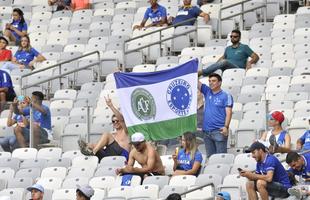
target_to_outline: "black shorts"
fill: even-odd
[[[267,188],[266,188],[268,192],[269,196],[274,197],[282,198],[286,198],[289,197],[289,193],[286,191],[289,190],[280,183],[278,182],[267,182]],[[256,192],[257,190],[257,181],[254,181],[255,187]]]

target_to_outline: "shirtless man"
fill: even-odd
[[[113,126],[116,131],[115,133],[104,133],[96,144],[87,144],[85,141],[81,140],[78,141],[81,151],[85,155],[95,155],[99,158],[99,162],[103,157],[110,156],[124,156],[128,161],[129,152],[132,146],[129,144],[129,140],[127,128],[122,114],[114,106],[110,98],[105,96],[105,100],[108,107],[113,111],[114,115],[112,116],[112,120]]]
[[[136,132],[138,133],[134,133],[131,137],[131,143],[134,147],[131,151],[129,155],[129,158],[128,163],[124,168],[120,168],[116,170],[117,175],[118,174],[135,174],[139,175],[143,178],[145,177],[143,176],[156,175],[164,175],[165,171],[164,172],[164,167],[160,158],[160,157],[154,148],[151,144],[145,141],[145,137],[142,133]],[[142,167],[143,168],[133,167],[135,162],[135,161],[137,161]]]

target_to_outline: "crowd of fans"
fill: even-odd
[[[3,149],[10,152],[19,147],[27,147],[30,139],[29,130],[30,110],[33,109],[33,145],[37,148],[39,144],[46,143],[52,139],[51,116],[49,108],[42,103],[44,98],[43,93],[38,91],[32,93],[32,97],[22,96],[16,97],[10,76],[11,71],[15,69],[34,69],[36,63],[46,60],[37,50],[32,47],[27,31],[28,27],[22,9],[14,8],[12,15],[12,22],[5,25],[4,35],[0,37],[0,61],[5,62],[0,69],[0,113],[4,108],[7,101],[11,101],[7,122],[7,126],[14,126],[14,136],[0,138],[0,144]],[[310,191],[304,188],[292,188],[294,175],[300,175],[306,181],[310,180],[308,176],[310,172],[309,162],[310,154],[301,155],[291,148],[291,137],[282,126],[284,119],[283,113],[276,111],[268,114],[268,124],[271,129],[263,134],[259,140],[254,142],[247,150],[257,162],[257,167],[255,172],[239,169],[240,175],[249,179],[246,187],[250,199],[258,199],[256,191],[260,194],[261,199],[266,199],[270,196],[285,198],[290,194],[300,197],[304,195],[310,195]],[[258,55],[248,46],[241,43],[241,31],[233,30],[230,35],[232,45],[226,47],[224,54],[217,62],[199,72],[198,75],[209,76],[209,86],[198,81],[198,89],[206,102],[199,104],[201,123],[201,130],[208,158],[217,153],[227,153],[227,144],[230,122],[232,117],[233,99],[231,95],[221,89],[222,77],[214,72],[219,69],[223,71],[227,69],[235,68],[250,69],[259,59]],[[126,157],[127,163],[123,168],[118,169],[115,173],[123,175],[125,179],[130,179],[132,175],[138,175],[142,177],[161,175],[165,175],[165,169],[158,153],[153,145],[145,139],[143,133],[135,133],[129,138],[126,125],[123,116],[113,104],[108,96],[105,101],[114,114],[111,119],[115,132],[104,134],[96,144],[88,144],[82,140],[78,141],[82,153],[86,155],[93,155],[98,157],[99,161],[104,157],[117,155]],[[166,7],[158,4],[157,0],[150,0],[150,7],[146,10],[142,22],[138,25],[134,25],[133,30],[143,28],[174,25],[193,18],[202,17],[207,24],[210,20],[210,16],[198,7],[191,4],[191,0],[184,0],[175,17],[167,17]],[[172,156],[174,164],[172,175],[199,175],[204,158],[198,147],[195,133],[187,132],[182,135],[180,145]],[[48,0],[48,5],[56,7],[56,11],[63,10],[69,10],[73,11],[91,8],[88,0]],[[297,151],[310,150],[310,134],[309,129],[297,142]],[[77,199],[90,199],[94,192],[89,186],[77,187]],[[34,198],[43,199],[44,188],[36,184],[28,189]],[[287,153],[286,161],[290,168],[287,173],[279,161],[272,153]],[[6,48],[9,44],[18,46],[18,50],[14,55]],[[217,194],[217,199],[230,199],[229,193],[224,192]],[[184,25],[193,25],[195,21],[187,21]],[[135,160],[142,167],[134,167]],[[199,5],[208,2],[200,1]],[[145,25],[150,18],[151,23]]]

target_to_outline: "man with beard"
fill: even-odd
[[[134,147],[131,151],[129,155],[129,157],[128,164],[123,168],[117,169],[116,172],[118,174],[130,174],[137,175],[141,176],[142,179],[146,176],[160,175],[164,175],[164,167],[161,160],[159,155],[151,144],[145,141],[145,137],[142,133],[136,132],[138,133],[134,133],[131,137],[131,143]],[[143,168],[134,167],[134,164],[136,160],[142,167]]]
[[[251,68],[253,63],[254,64],[259,60],[259,56],[251,49],[248,47],[250,46],[240,43],[241,37],[241,32],[238,30],[233,30],[230,36],[232,45],[226,47],[224,54],[217,62],[209,66],[198,73],[200,75],[208,76],[210,74],[214,72],[219,69],[223,71],[227,69],[236,68],[246,69],[247,70]],[[251,60],[247,61],[249,56],[250,58],[251,56]]]
[[[240,175],[249,179],[246,185],[248,195],[248,199],[254,200],[258,200],[257,192],[259,193],[262,200],[268,200],[270,196],[278,198],[287,198],[289,195],[287,190],[292,187],[288,175],[285,170],[280,161],[273,155],[268,153],[265,146],[259,142],[254,142],[246,152],[251,152],[252,156],[257,162],[256,168],[255,172],[239,169]]]

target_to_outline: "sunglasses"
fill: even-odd
[[[138,147],[143,143],[141,142],[137,143],[134,143],[133,145],[134,147]]]
[[[230,38],[239,38],[239,36],[237,36],[231,35]]]
[[[120,121],[118,120],[112,120],[112,123],[118,123]]]

